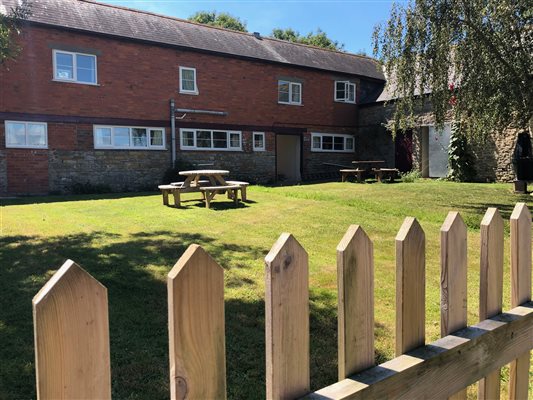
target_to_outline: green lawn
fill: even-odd
[[[225,269],[227,372],[229,399],[264,399],[264,257],[282,232],[291,232],[309,253],[311,297],[311,382],[313,390],[336,381],[336,246],[350,224],[361,224],[374,243],[375,258],[376,356],[378,363],[393,357],[395,305],[395,236],[405,216],[417,217],[426,233],[427,263],[426,306],[426,330],[428,342],[439,337],[440,227],[450,209],[460,211],[469,229],[469,324],[478,321],[479,249],[479,225],[487,206],[497,206],[507,222],[515,202],[524,201],[533,206],[532,197],[514,195],[510,184],[461,184],[431,181],[406,184],[369,184],[331,183],[284,187],[250,187],[248,198],[254,201],[237,208],[218,195],[209,211],[194,201],[186,202],[187,209],[164,208],[159,194],[73,196],[69,197],[36,197],[2,201],[0,249],[0,398],[35,398],[31,298],[67,258],[73,259],[108,288],[113,396],[122,399],[168,399],[168,352],[166,275],[190,243],[201,244]],[[504,309],[509,307],[509,262],[507,241],[505,268]]]

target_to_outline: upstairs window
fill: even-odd
[[[295,82],[280,80],[278,82],[278,103],[282,104],[301,105],[302,101],[302,84]]]
[[[180,76],[180,93],[189,94],[198,94],[198,90],[196,80],[196,68],[181,67],[179,68]]]
[[[6,136],[5,134],[6,142],[6,147],[11,148],[47,148],[47,124],[39,122],[6,121],[5,120]]]
[[[338,102],[355,103],[355,84],[348,81],[335,81],[335,95],[334,100]]]
[[[71,82],[86,84],[97,84],[97,59],[95,55],[86,54],[63,51],[57,50],[53,50],[54,80],[60,81]]]
[[[312,146],[311,150],[315,152],[354,152],[354,138],[352,135],[342,134],[313,133],[312,133]]]
[[[163,128],[134,127],[116,126],[94,126],[94,147],[97,149],[112,149],[165,150],[165,132]]]

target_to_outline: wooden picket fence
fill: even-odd
[[[338,282],[338,382],[310,394],[308,255],[292,235],[283,233],[266,258],[266,397],[271,400],[304,397],[311,399],[370,399],[465,398],[467,386],[479,381],[479,398],[488,399],[499,398],[500,386],[499,369],[510,362],[510,398],[527,400],[530,352],[533,347],[533,305],[531,298],[531,214],[523,202],[514,208],[510,221],[511,283],[511,310],[502,313],[504,225],[498,209],[489,208],[481,224],[480,291],[480,323],[467,328],[467,229],[459,213],[450,212],[441,229],[441,339],[425,346],[425,234],[416,219],[407,217],[396,238],[396,358],[378,366],[374,365],[374,279],[373,244],[360,226],[351,225],[337,248]],[[38,399],[110,399],[111,392],[107,289],[72,261],[68,260],[33,299],[36,361]],[[223,270],[199,245],[191,245],[168,274],[168,305],[171,399],[226,399],[224,300]]]

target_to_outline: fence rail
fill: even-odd
[[[499,369],[510,362],[510,399],[528,399],[530,351],[533,347],[533,303],[531,299],[531,214],[524,203],[517,203],[510,219],[511,286],[511,310],[502,313],[504,231],[502,219],[497,209],[489,207],[481,223],[479,323],[467,328],[467,228],[458,212],[450,212],[441,229],[441,339],[425,345],[425,235],[417,219],[406,218],[396,237],[396,359],[374,366],[374,263],[372,242],[360,226],[351,225],[337,247],[338,289],[338,382],[310,394],[309,323],[309,287],[308,254],[291,234],[282,234],[265,259],[265,277],[266,395],[268,399],[361,399],[466,398],[466,387],[478,381],[478,399],[499,398],[500,384]],[[33,298],[37,391],[39,399],[110,399],[111,392],[107,289],[75,263],[69,259]],[[191,245],[169,273],[167,278],[170,369],[170,394],[173,399],[226,398],[224,302],[224,271],[199,245]]]

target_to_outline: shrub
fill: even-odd
[[[400,173],[401,181],[405,183],[411,183],[415,182],[422,177],[420,171],[416,170],[411,170],[411,171],[404,173]]]

